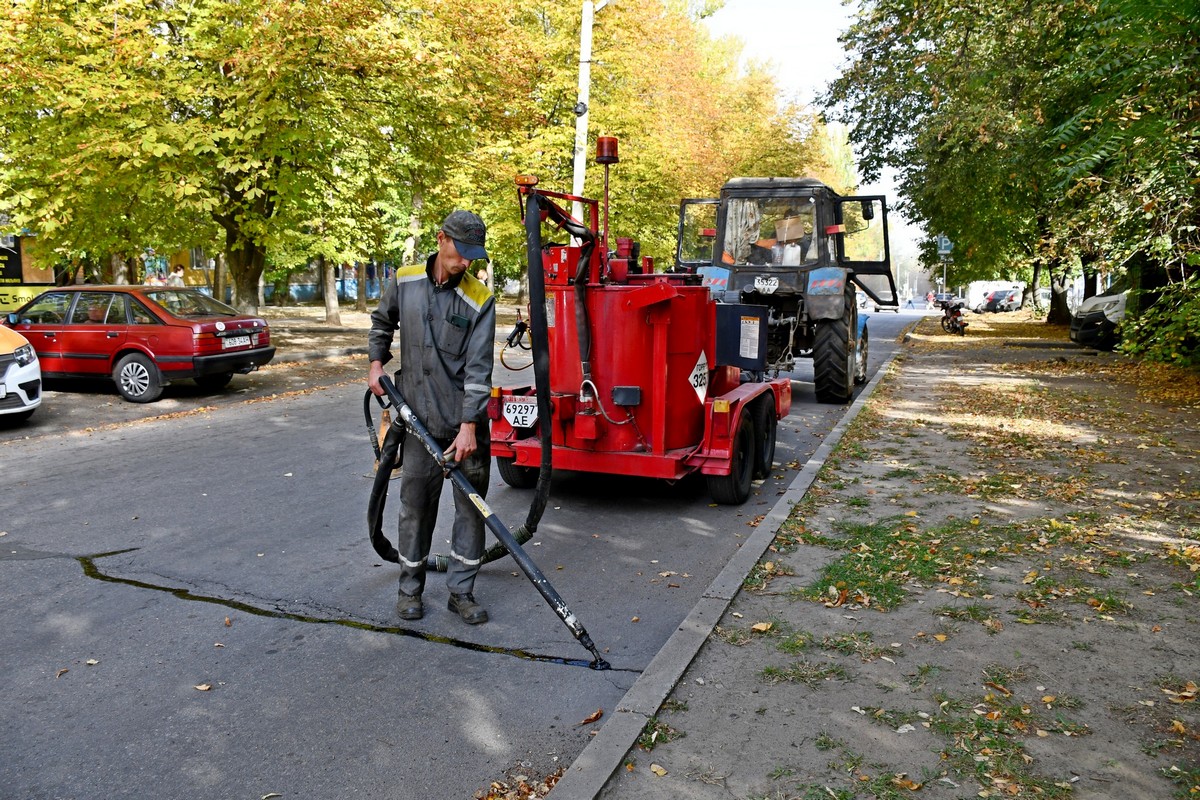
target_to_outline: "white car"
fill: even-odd
[[[39,361],[36,353],[26,338],[14,330],[0,326],[0,421],[13,420],[23,421],[31,416],[42,400],[42,381]]]

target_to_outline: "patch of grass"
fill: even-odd
[[[729,628],[717,625],[714,629],[714,635],[718,640],[736,647],[740,647],[750,643],[753,639],[751,632],[744,628],[731,627]]]
[[[870,506],[870,501],[868,498],[855,496],[856,497],[851,497],[846,500],[847,505],[857,508],[862,508]]]
[[[843,747],[844,743],[823,731],[816,736],[814,744],[818,750],[823,751]]]
[[[902,468],[897,468],[887,471],[882,477],[890,480],[907,478],[912,479],[918,478],[920,474],[916,469],[906,467]]]
[[[1194,798],[1200,795],[1200,768],[1194,768],[1184,769],[1174,765],[1162,770],[1162,774],[1174,783],[1177,788],[1173,796],[1178,800],[1185,800],[1185,798]]]
[[[872,633],[865,631],[855,633],[824,636],[821,642],[821,647],[826,650],[832,650],[847,655],[857,655],[864,662],[872,661],[883,655],[896,652],[889,647],[877,647],[872,642]]]
[[[803,631],[799,631],[787,635],[781,638],[776,645],[777,649],[783,652],[794,655],[801,653],[808,649],[814,639],[811,633]]]
[[[659,744],[669,742],[675,739],[683,737],[687,734],[660,721],[656,715],[648,719],[636,743],[639,748],[647,752],[651,751]]]
[[[686,702],[671,698],[669,698],[663,702],[661,710],[674,713],[677,712],[684,712],[688,710],[688,706]]]
[[[955,521],[933,528],[924,528],[911,517],[894,517],[872,523],[840,522],[835,526],[843,538],[836,548],[848,551],[844,556],[825,566],[815,582],[803,590],[803,595],[809,599],[834,605],[855,604],[886,611],[894,608],[907,599],[906,583],[930,585],[942,582],[961,587],[961,591],[973,591],[981,581],[974,565],[977,558],[995,550],[988,541],[979,537],[977,528],[966,521]]]
[[[915,688],[923,687],[929,680],[935,677],[944,670],[942,667],[931,664],[918,665],[916,672],[909,676],[909,685]]]
[[[799,683],[813,688],[823,681],[834,679],[847,680],[848,674],[843,666],[837,665],[822,665],[802,660],[786,667],[767,666],[760,671],[760,678],[769,683]]]
[[[992,618],[991,610],[979,603],[970,603],[963,606],[943,606],[931,611],[936,616],[943,616],[955,620],[982,623]]]

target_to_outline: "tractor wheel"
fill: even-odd
[[[533,488],[536,484],[540,473],[540,468],[515,465],[515,459],[509,458],[502,458],[497,456],[495,460],[502,480],[508,485],[514,488],[523,489]]]
[[[708,490],[717,504],[730,505],[739,505],[745,502],[749,496],[753,478],[756,454],[754,425],[749,414],[743,412],[733,442],[733,448],[729,475],[707,475]]]
[[[770,474],[773,464],[776,448],[777,420],[772,394],[768,393],[757,402],[754,413],[755,431],[757,435],[757,443],[754,473],[753,478],[766,478]]]
[[[863,332],[857,344],[855,355],[855,367],[854,380],[855,384],[861,385],[867,381],[867,377],[869,344],[868,329],[864,324]]]
[[[852,339],[856,332],[856,308],[848,297],[842,318],[838,320],[822,320],[817,322],[813,340],[814,383],[817,401],[824,403],[847,403],[852,396],[855,370],[855,355]]]

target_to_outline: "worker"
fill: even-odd
[[[384,287],[378,308],[371,314],[368,386],[377,397],[385,395],[379,380],[392,356],[393,337],[398,333],[399,370],[394,378],[400,393],[443,448],[446,459],[457,462],[469,482],[484,497],[490,480],[490,434],[486,409],[490,394],[495,334],[495,302],[489,290],[469,269],[472,260],[485,259],[486,226],[478,215],[458,209],[447,216],[436,235],[437,251],[422,264],[400,267]],[[401,507],[399,525],[400,584],[397,611],[402,620],[422,619],[426,568],[444,479],[443,471],[416,436],[407,436],[402,447]],[[447,575],[448,608],[470,625],[487,622],[487,610],[474,598],[474,585],[484,551],[484,522],[472,502],[460,492],[454,492],[455,510]]]

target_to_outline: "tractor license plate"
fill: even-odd
[[[536,401],[508,399],[504,401],[502,409],[503,418],[514,428],[530,428],[536,423],[538,416],[538,409]]]
[[[222,340],[222,345],[224,349],[245,346],[250,346],[250,336],[235,336],[233,337],[227,337]]]

